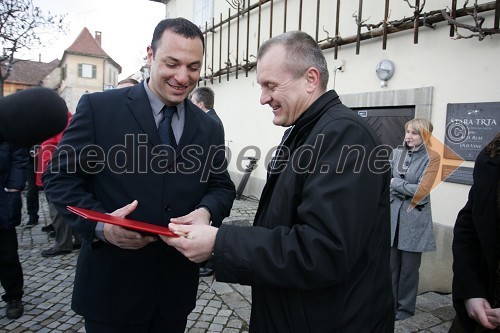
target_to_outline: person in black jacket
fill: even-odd
[[[453,254],[453,279],[452,290],[453,302],[457,315],[450,332],[483,332],[492,331],[500,327],[500,132],[494,139],[482,150],[476,159],[473,174],[473,182],[466,205],[458,214],[454,229],[454,237],[452,246]]]
[[[6,293],[1,298],[7,303],[6,312],[6,317],[10,319],[15,319],[20,317],[24,311],[22,302],[23,288],[23,273],[18,254],[18,244],[16,231],[15,227],[21,223],[21,211],[22,205],[21,196],[21,192],[25,185],[26,179],[26,169],[29,154],[27,149],[14,146],[8,143],[0,143],[0,256],[0,281]]]
[[[223,124],[221,120],[214,109],[214,103],[215,95],[213,90],[209,87],[201,86],[194,89],[190,96],[190,100],[197,106],[206,113],[211,116],[216,120],[222,125]]]
[[[213,257],[215,276],[218,281],[252,285],[252,306],[250,322],[250,333],[299,333],[350,332],[392,333],[394,329],[394,311],[389,260],[390,255],[389,161],[375,161],[382,147],[378,138],[367,122],[341,103],[336,91],[327,91],[328,71],[325,58],[316,41],[304,32],[292,31],[269,39],[259,49],[257,60],[257,80],[261,87],[260,103],[269,105],[274,115],[273,124],[288,128],[270,166],[267,181],[261,196],[253,227],[249,228],[223,225],[218,229],[208,226],[182,225],[174,218],[168,228],[186,237],[162,239],[177,249],[191,260],[197,262]]]

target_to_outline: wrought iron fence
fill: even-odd
[[[220,13],[219,17],[213,17],[211,22],[206,22],[204,29],[206,50],[205,55],[203,81],[213,83],[216,78],[221,83],[223,76],[228,82],[232,73],[237,80],[239,75],[243,73],[247,76],[249,71],[256,66],[256,56],[260,43],[266,38],[271,38],[278,28],[272,25],[277,18],[283,19],[282,33],[291,30],[304,30],[314,37],[322,49],[334,49],[333,56],[337,60],[339,46],[355,43],[356,54],[360,54],[361,42],[367,40],[375,38],[381,38],[382,49],[386,49],[389,35],[408,30],[413,30],[413,43],[418,44],[419,31],[421,27],[432,27],[436,23],[448,21],[450,25],[450,37],[454,36],[457,26],[453,23],[456,18],[488,11],[494,11],[494,26],[486,31],[490,34],[499,33],[500,0],[493,1],[479,5],[475,4],[466,8],[467,0],[464,7],[457,9],[457,0],[451,0],[451,7],[439,10],[425,12],[425,0],[414,0],[414,4],[410,4],[410,0],[391,0],[405,2],[413,11],[413,16],[403,18],[399,20],[389,20],[390,0],[385,0],[384,16],[379,22],[372,24],[363,19],[363,0],[358,0],[358,9],[356,13],[346,13],[343,9],[341,0],[336,0],[333,13],[335,21],[320,22],[330,15],[322,15],[322,0],[305,0],[230,0],[225,0],[231,5],[226,14]],[[355,20],[352,24],[356,25],[356,34],[344,37],[342,35],[340,21],[347,18]],[[320,39],[320,23],[327,37]],[[328,29],[332,29],[335,33],[331,37]],[[267,34],[263,29],[269,29]],[[316,8],[309,8],[313,4]],[[306,20],[309,24],[305,27]],[[327,0],[331,6],[331,0]]]

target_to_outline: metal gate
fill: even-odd
[[[415,107],[395,107],[393,108],[352,108],[356,112],[368,122],[378,135],[383,144],[387,144],[394,148],[403,143],[405,133],[404,126],[406,122],[414,118],[415,112]]]

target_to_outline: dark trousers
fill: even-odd
[[[466,323],[461,320],[460,317],[456,316],[453,321],[448,333],[476,333],[499,332],[495,330],[490,330],[483,327],[479,324],[474,322],[472,319],[468,318],[466,319]]]
[[[49,209],[49,213],[51,217],[51,223],[54,228],[56,233],[55,242],[54,248],[61,251],[71,251],[73,248],[73,236],[75,236],[75,243],[81,243],[81,238],[77,234],[73,232],[72,228],[65,222],[62,216],[51,202],[48,202]]]
[[[15,228],[4,229],[0,228],[0,282],[6,292],[1,298],[6,302],[16,299],[20,299],[23,294],[23,273],[18,254],[18,245],[17,236]]]
[[[419,275],[419,271],[422,253],[418,252],[413,252],[403,251],[391,246],[391,251],[390,262],[392,278],[392,285],[396,311],[395,316],[396,320],[403,320],[414,315],[415,311],[416,301],[418,289]]]
[[[167,321],[156,311],[150,321],[138,324],[125,324],[103,323],[91,320],[85,318],[85,329],[87,333],[168,333],[184,333],[187,323],[187,319],[172,322]]]
[[[208,269],[212,269],[213,271],[214,267],[214,264],[212,259],[208,259],[210,260],[205,261],[200,264],[200,267],[206,268]]]
[[[30,157],[29,162],[27,166],[27,177],[26,198],[26,202],[27,212],[29,217],[29,221],[38,222],[39,202],[39,188],[36,184],[35,164],[34,159]]]

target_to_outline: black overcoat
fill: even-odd
[[[252,285],[252,306],[250,332],[269,333],[382,332],[393,333],[394,315],[389,262],[390,245],[389,166],[387,162],[392,149],[379,150],[380,142],[368,124],[354,112],[342,105],[335,91],[329,91],[319,98],[298,119],[288,137],[263,190],[253,228],[222,225],[217,235],[214,256],[216,278],[221,281]]]
[[[497,237],[497,201],[496,196],[497,184],[500,173],[500,154],[492,158],[483,150],[476,159],[473,174],[473,184],[469,192],[468,201],[458,214],[454,229],[454,237],[452,246],[453,254],[453,275],[452,292],[454,308],[463,323],[471,333],[476,322],[469,317],[465,308],[464,299],[473,298],[486,298],[492,305],[494,289],[499,241]]]

